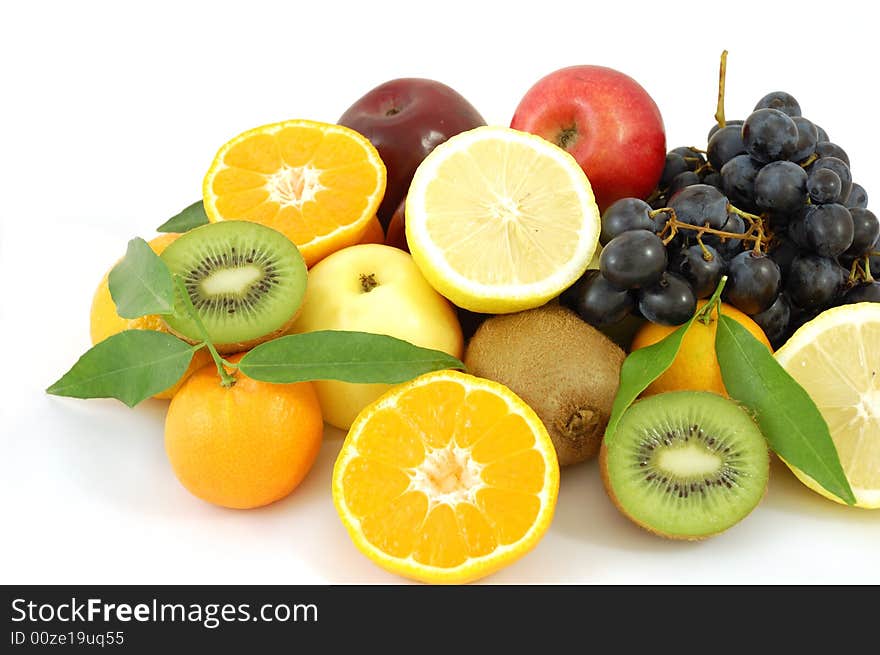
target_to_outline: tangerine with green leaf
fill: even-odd
[[[275,384],[257,381],[237,371],[232,386],[223,385],[214,364],[202,368],[190,377],[174,397],[169,407],[165,424],[165,442],[166,452],[175,474],[184,487],[200,499],[224,507],[243,509],[263,506],[284,498],[298,486],[314,464],[322,442],[323,422],[317,396],[311,383]],[[235,364],[244,354],[238,354],[228,361]]]
[[[713,310],[705,322],[696,319],[683,338],[680,349],[671,366],[647,387],[643,395],[652,395],[672,391],[689,390],[708,391],[727,396],[715,351],[715,337],[717,325],[717,310]],[[665,326],[648,322],[636,333],[630,350],[634,351],[657,343],[676,330],[679,326]],[[771,345],[762,330],[750,317],[728,304],[720,302],[719,306],[722,314],[729,317],[744,326],[749,332],[772,352]],[[706,305],[707,301],[703,300],[698,302],[697,311]]]

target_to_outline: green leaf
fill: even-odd
[[[849,504],[854,504],[856,500],[841,465],[826,422],[808,394],[779,364],[769,350],[736,321],[721,315],[716,334],[716,352],[724,384],[730,396],[751,409],[770,447],[781,457],[814,479],[827,490]]]
[[[196,227],[210,223],[204,208],[203,200],[200,200],[190,205],[158,227],[157,231],[161,233],[180,233],[188,231]]]
[[[140,238],[135,238],[129,241],[126,255],[109,273],[109,289],[119,316],[131,319],[153,314],[169,314],[173,312],[174,304],[174,292],[171,274],[166,265],[155,253],[146,241]]]
[[[443,352],[419,347],[402,340],[388,336],[361,332],[335,331],[318,331],[281,337],[257,346],[240,360],[239,369],[247,376],[257,380],[275,383],[290,383],[313,380],[338,380],[357,383],[400,383],[431,371],[450,368],[464,369],[463,362]]]
[[[638,349],[629,354],[622,364],[619,388],[612,407],[612,412],[605,434],[605,442],[609,444],[624,413],[641,393],[670,367],[679,351],[683,337],[701,311],[697,311],[690,320],[660,341],[650,346]]]
[[[132,407],[142,401],[173,386],[187,370],[193,355],[200,346],[193,346],[167,333],[150,330],[126,330],[109,337],[86,352],[67,373],[47,389],[47,393],[54,395],[81,398],[115,398]]]

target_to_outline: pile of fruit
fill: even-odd
[[[651,532],[673,539],[704,539],[734,526],[756,507],[767,490],[771,449],[812,489],[840,503],[880,507],[880,351],[880,282],[880,228],[862,187],[852,182],[847,154],[801,114],[792,95],[768,93],[745,121],[724,121],[723,56],[719,108],[707,148],[676,148],[667,154],[661,113],[643,88],[621,72],[595,66],[577,66],[550,73],[527,92],[508,127],[488,127],[476,109],[454,90],[433,80],[397,79],[373,89],[343,113],[338,125],[294,119],[245,131],[221,147],[205,175],[202,198],[158,228],[163,234],[148,242],[135,238],[95,292],[91,314],[92,347],[48,392],[78,398],[113,397],[132,406],[150,397],[170,399],[165,426],[166,453],[179,482],[201,500],[238,510],[263,506],[289,495],[308,473],[320,449],[325,423],[348,431],[333,472],[332,495],[340,518],[360,551],[389,571],[427,582],[464,582],[481,578],[526,554],[552,523],[562,467],[597,458],[608,496],[624,515]]]
[[[724,300],[753,318],[776,348],[784,343],[801,326],[832,306],[880,300],[880,285],[870,273],[880,271],[880,221],[867,207],[867,191],[853,181],[848,154],[830,139],[826,131],[801,115],[798,101],[787,92],[773,92],[762,97],[746,120],[725,121],[723,107],[726,58],[723,54],[717,121],[710,129],[706,148],[678,147],[668,152],[658,186],[647,196],[621,198],[603,213],[600,271],[588,273],[566,297],[569,305],[594,326],[617,324],[634,313],[661,325],[679,325],[691,317],[698,299],[709,297],[724,274],[729,277],[724,293]]]

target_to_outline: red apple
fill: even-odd
[[[377,149],[387,168],[387,182],[385,196],[377,213],[382,226],[387,228],[394,212],[407,192],[415,170],[424,158],[439,144],[456,134],[486,124],[479,112],[462,96],[450,87],[434,80],[417,78],[402,78],[386,82],[368,92],[343,113],[338,123],[356,130],[368,138]]]
[[[618,199],[625,197],[646,198],[656,186],[664,166],[666,149],[664,123],[657,106],[645,90],[629,76],[610,68],[588,65],[581,65],[561,69],[547,75],[530,88],[519,104],[511,121],[512,128],[536,134],[560,146],[572,154],[588,176],[601,211]]]
[[[408,244],[406,240],[405,227],[405,209],[406,195],[404,195],[398,206],[393,213],[386,231],[384,244],[409,252]]]

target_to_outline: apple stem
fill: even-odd
[[[726,65],[728,50],[723,50],[720,58],[719,81],[717,107],[715,115],[715,119],[719,127],[722,128],[726,126],[724,107],[725,84],[726,78]]]
[[[558,135],[556,139],[556,145],[565,150],[567,150],[569,146],[573,144],[577,137],[577,129],[575,125],[563,129]]]

